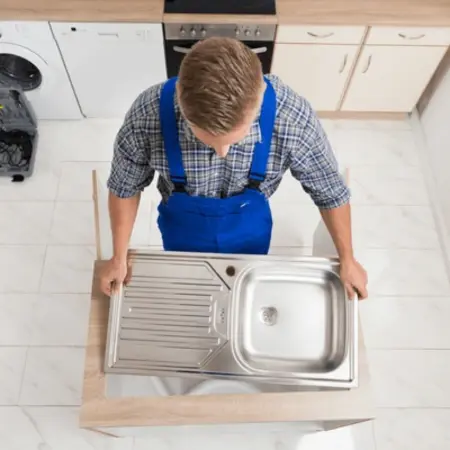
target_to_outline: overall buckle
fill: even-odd
[[[186,192],[185,186],[186,182],[186,178],[184,177],[171,177],[171,180],[174,186],[173,192],[184,193]]]
[[[249,179],[247,187],[250,189],[259,190],[261,182],[261,181],[253,179]]]

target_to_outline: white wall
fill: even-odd
[[[436,193],[439,198],[434,200],[439,201],[441,206],[448,235],[450,235],[450,69],[433,96],[427,108],[421,117],[421,121],[425,137],[427,151],[436,187]]]

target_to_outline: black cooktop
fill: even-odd
[[[164,13],[195,14],[247,14],[270,15],[276,14],[275,0],[165,0]]]

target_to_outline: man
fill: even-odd
[[[109,295],[112,284],[127,281],[127,252],[142,190],[152,182],[155,172],[159,173],[158,188],[162,196],[158,221],[165,250],[253,254],[267,254],[270,245],[272,221],[268,200],[280,184],[284,172],[288,169],[310,195],[320,211],[338,252],[341,263],[341,277],[349,296],[367,297],[367,275],[354,257],[352,248],[349,192],[338,171],[336,160],[323,130],[309,104],[275,76],[263,77],[260,61],[250,49],[235,39],[211,38],[196,44],[182,62],[179,77],[149,88],[139,96],[132,106],[117,136],[111,172],[108,184],[110,192],[109,202],[114,256],[106,265],[102,275],[102,290]]]

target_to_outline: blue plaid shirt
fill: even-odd
[[[336,159],[323,129],[309,103],[281,81],[277,76],[269,75],[277,96],[277,114],[265,180],[259,187],[268,199],[278,187],[285,172],[289,169],[320,209],[336,208],[348,202],[350,197],[349,191],[338,171]],[[174,188],[170,180],[167,160],[163,146],[159,115],[159,100],[162,83],[149,88],[139,96],[131,107],[117,136],[108,187],[111,192],[121,198],[132,197],[149,185],[153,179],[156,171],[159,175],[158,188],[165,201]],[[180,144],[183,152],[183,163],[187,178],[187,190],[190,195],[213,197],[230,196],[240,192],[246,187],[255,143],[262,139],[259,124],[256,119],[247,137],[231,147],[225,159],[218,157],[214,150],[196,139],[180,112],[176,103]]]

